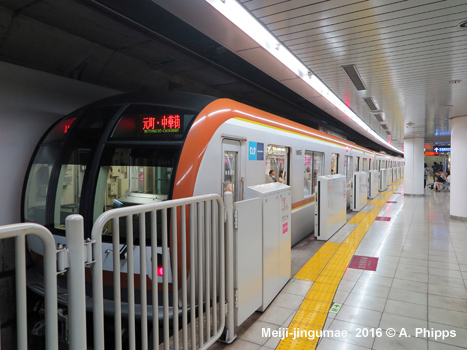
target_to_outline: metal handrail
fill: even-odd
[[[141,275],[145,276],[146,229],[145,214],[151,213],[151,242],[157,242],[157,211],[162,211],[162,257],[164,271],[168,271],[168,239],[167,212],[171,209],[171,220],[172,284],[173,314],[178,315],[179,302],[178,273],[178,254],[179,248],[181,253],[181,286],[182,342],[183,348],[187,348],[188,336],[188,298],[187,291],[190,287],[190,306],[198,305],[198,336],[200,349],[206,349],[222,336],[226,323],[226,278],[228,289],[233,289],[233,258],[229,252],[227,259],[232,259],[225,268],[224,205],[222,198],[217,193],[194,197],[114,209],[104,213],[96,220],[92,230],[92,239],[95,243],[93,251],[95,262],[92,266],[93,290],[94,344],[95,349],[104,349],[104,331],[103,262],[102,234],[107,223],[112,222],[112,240],[114,255],[114,301],[115,309],[114,326],[117,331],[121,329],[121,302],[120,288],[116,288],[120,283],[120,257],[118,253],[121,245],[119,241],[119,218],[125,217],[127,225],[128,291],[130,348],[135,348],[134,290],[133,241],[133,215],[144,214],[139,216]],[[167,273],[164,273],[162,285],[163,303],[163,333],[165,348],[169,350],[169,284]],[[142,325],[147,323],[146,279],[141,277],[141,315]],[[174,348],[178,348],[180,339],[178,337],[179,319],[175,315],[172,320],[175,331],[173,335]],[[152,291],[153,305],[158,305],[158,294],[159,284],[157,277],[152,279]],[[195,312],[191,312],[191,342],[196,344],[196,337],[194,323]],[[153,307],[154,328],[158,330],[159,307]],[[147,349],[147,330],[143,325],[141,349]],[[228,316],[227,323],[232,329],[228,334],[233,334],[233,309]],[[115,334],[115,349],[121,349],[122,345],[120,335]],[[190,256],[190,276],[187,282],[187,248]],[[159,344],[159,334],[157,330],[153,334],[153,344]],[[197,305],[195,300],[195,272],[199,279],[196,290],[198,297]],[[152,259],[152,271],[156,275],[157,259]],[[206,306],[206,335],[203,328],[204,321],[203,310]],[[220,320],[217,319],[217,292],[219,292],[219,310]],[[211,260],[218,257],[219,265],[218,269],[215,263],[211,265]],[[157,254],[153,243],[151,248],[153,257]],[[224,197],[232,202],[232,196],[229,192]],[[182,242],[177,242],[179,229]],[[186,239],[187,229],[189,233],[189,243]],[[214,302],[210,306],[211,292]],[[212,309],[212,324],[209,305]],[[187,228],[187,214],[190,219]],[[194,269],[196,261],[199,269]],[[233,300],[227,304],[233,306]],[[179,218],[182,225],[178,226]],[[180,207],[180,216],[177,212]]]
[[[46,343],[46,348],[52,350],[58,349],[58,328],[57,299],[57,270],[55,241],[51,232],[41,225],[33,223],[20,223],[10,225],[0,226],[0,239],[15,238],[16,297],[17,317],[17,349],[24,350],[28,349],[27,315],[26,276],[26,254],[25,239],[27,235],[35,235],[42,241],[44,249],[45,305]]]

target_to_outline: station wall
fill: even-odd
[[[40,138],[52,123],[81,106],[101,98],[117,94],[119,91],[109,89],[39,71],[29,69],[0,61],[0,129],[0,225],[20,222],[21,193],[26,170],[35,147]],[[0,348],[11,348],[15,336],[13,331],[15,306],[13,285],[14,277],[14,246],[12,240],[0,241],[0,291],[0,319],[2,328]]]

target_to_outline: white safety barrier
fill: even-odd
[[[44,257],[45,295],[45,323],[46,349],[51,350],[58,349],[58,325],[57,302],[57,271],[55,242],[52,234],[44,227],[40,225],[32,223],[15,224],[0,226],[0,239],[15,238],[16,300],[17,328],[17,350],[28,350],[27,310],[26,275],[26,256],[25,237],[28,235],[35,235],[43,242]]]
[[[223,202],[220,196],[214,194],[191,198],[120,208],[106,212],[97,219],[92,231],[93,249],[92,263],[93,291],[94,349],[105,349],[104,330],[103,263],[102,232],[111,225],[113,252],[120,252],[123,246],[120,242],[120,218],[126,218],[127,301],[122,302],[120,269],[121,263],[120,254],[113,253],[113,275],[114,349],[122,349],[122,305],[128,312],[128,348],[147,350],[152,342],[154,348],[159,348],[159,343],[165,349],[207,349],[222,336],[226,328],[225,342],[230,342],[234,340],[233,327],[233,309],[228,313],[226,307],[233,308],[234,300],[226,300],[226,288],[232,289],[233,275],[226,276],[226,271],[232,271],[233,257],[229,255],[226,261],[224,229],[224,211]],[[139,276],[147,276],[146,254],[148,248],[152,257],[151,262],[152,279],[140,278],[140,285],[135,287],[135,276],[133,216],[138,214],[139,226]],[[162,283],[158,282],[157,269],[157,240],[162,241],[162,262],[163,272]],[[150,215],[150,237],[146,236],[147,215]],[[137,288],[140,292],[137,316],[135,299]],[[136,328],[138,322],[140,336],[137,343]],[[159,289],[162,289],[162,303],[160,303]],[[153,303],[148,304],[148,290]],[[171,271],[171,284],[169,289],[169,271]],[[162,222],[158,227],[158,216]],[[231,202],[231,194],[226,196]],[[172,262],[169,266],[169,253]]]
[[[57,286],[57,273],[66,273],[68,288],[68,338],[70,350],[84,350],[88,349],[87,332],[92,325],[86,323],[85,267],[90,267],[92,275],[92,289],[94,349],[181,349],[206,349],[219,339],[230,344],[234,339],[233,251],[233,202],[231,193],[225,193],[226,209],[220,196],[216,194],[115,209],[106,212],[97,219],[92,231],[92,240],[84,241],[83,218],[79,215],[70,215],[66,220],[67,243],[56,249],[53,236],[45,227],[31,223],[0,226],[0,239],[16,237],[17,324],[18,330],[17,349],[28,349],[26,294],[26,272],[25,235],[32,234],[38,236],[44,244],[44,273],[46,337],[46,348],[52,350],[58,349]],[[103,256],[110,251],[103,252],[102,232],[112,232],[113,264],[113,300],[104,299],[103,268]],[[104,324],[104,306],[110,304],[113,311],[113,344],[106,344]],[[126,221],[126,244],[120,244],[120,222],[124,217]],[[162,254],[162,267],[164,272],[160,283],[158,274],[158,254]],[[122,288],[122,275],[120,269],[126,262],[126,285]],[[122,334],[123,326],[127,327],[127,337],[124,344]],[[139,222],[139,228],[135,231],[133,224],[134,215]],[[126,248],[125,258],[121,260],[121,251]],[[140,244],[133,244],[136,234]],[[138,286],[136,282],[136,274],[140,275]],[[146,225],[151,233],[146,237]],[[162,241],[162,247],[158,247],[157,240]],[[152,274],[146,271],[149,263]],[[126,295],[122,299],[122,289]],[[137,250],[140,258],[135,257]],[[148,303],[148,295],[152,301]]]

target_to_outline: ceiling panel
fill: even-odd
[[[346,1],[340,0],[318,1],[295,0],[270,3],[268,7],[266,0],[243,1],[244,6],[334,92],[362,118],[368,118],[371,126],[377,131],[379,122],[370,115],[370,111],[363,98],[372,96],[382,110],[393,139],[401,147],[404,137],[423,135],[431,138],[434,133],[449,133],[449,117],[467,111],[467,60],[467,29],[458,27],[459,22],[467,20],[467,2],[459,0],[392,0]],[[354,64],[367,87],[367,91],[357,91],[341,66]],[[449,80],[462,80],[461,84],[450,84]],[[411,127],[404,126],[409,120],[416,123]]]
[[[385,125],[391,134],[392,144],[401,149],[404,137],[424,136],[428,139],[445,138],[449,131],[449,117],[464,114],[467,109],[467,30],[457,25],[467,19],[467,2],[463,0],[241,0],[242,5],[290,50],[346,104],[384,138],[388,136],[363,99],[371,96],[382,111]],[[253,85],[262,86],[263,79],[281,86],[278,95],[289,88],[300,96],[294,96],[296,105],[310,101],[327,111],[332,110],[327,102],[316,96],[303,81],[275,61],[270,54],[218,13],[205,0],[137,0],[140,6],[156,3],[211,38],[212,42],[200,38],[197,33],[182,25],[173,26],[159,17],[160,24],[154,24],[154,13],[145,14],[129,0],[99,0],[105,4],[125,4],[126,8],[138,14],[142,26],[123,24],[112,15],[95,15],[94,0],[65,1],[61,0],[0,0],[0,32],[1,36],[0,57],[17,64],[30,64],[37,68],[97,82],[104,82],[137,90],[145,87],[190,86],[193,91],[220,89],[233,94],[238,87],[240,95],[264,96]],[[179,53],[176,46],[162,45],[148,29],[153,25],[163,34],[171,32],[173,42],[182,42],[190,52]],[[234,53],[259,70],[254,71],[245,64],[245,76],[215,72],[219,67],[243,63]],[[343,65],[355,65],[367,88],[364,92],[357,90],[343,69]],[[247,86],[241,81],[250,79],[256,82]],[[249,72],[256,72],[259,78],[250,77]],[[461,80],[460,84],[451,84],[450,80]],[[193,54],[203,58],[192,60]],[[126,73],[131,65],[133,73]],[[408,121],[416,124],[407,127]]]

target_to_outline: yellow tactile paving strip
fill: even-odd
[[[302,268],[294,277],[296,279],[315,281],[321,272],[328,263],[341,244],[338,243],[326,242],[319,250]]]
[[[380,193],[384,196],[380,199],[374,199],[369,203],[375,205],[370,212],[359,212],[347,223],[358,224],[343,243],[326,242],[321,248],[304,266],[293,278],[298,279],[309,280],[314,282],[288,328],[288,337],[282,339],[276,349],[283,350],[287,349],[302,350],[316,349],[319,338],[310,339],[299,335],[294,338],[293,332],[299,330],[305,334],[315,334],[323,329],[330,308],[334,298],[335,293],[349,263],[353,256],[359,244],[389,198],[395,190],[393,189]],[[397,188],[402,181],[398,181],[393,187]]]

